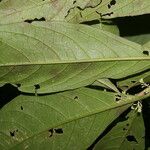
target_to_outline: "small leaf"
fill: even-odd
[[[119,93],[120,93],[116,86],[108,79],[97,79],[92,85],[96,86],[94,85],[99,86],[100,86],[111,89],[116,92]]]

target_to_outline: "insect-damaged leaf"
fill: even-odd
[[[133,111],[126,116],[126,120],[122,121],[117,123],[115,127],[113,127],[107,135],[102,139],[101,139],[95,147],[94,150],[97,150],[101,149],[105,150],[109,149],[116,150],[124,150],[128,149],[128,150],[132,149],[141,150],[145,148],[144,138],[145,138],[144,128],[144,124],[142,116],[142,114],[138,114],[137,112]],[[108,143],[109,141],[109,145]]]
[[[9,83],[19,85],[21,91],[33,93],[36,89],[38,93],[45,93],[54,92],[77,88],[83,86],[89,85],[99,78],[112,78],[116,79],[125,77],[148,69],[150,65],[150,57],[143,54],[142,46],[124,39],[110,33],[94,28],[85,25],[81,25],[58,22],[45,22],[41,23],[20,23],[0,26],[0,84]]]
[[[126,16],[132,16],[137,15],[146,14],[150,13],[150,4],[149,0],[125,0],[127,1],[121,0],[91,0],[67,0],[63,1],[55,0],[33,0],[35,1],[27,0],[6,0],[8,1],[2,0],[0,3],[0,20],[1,20],[0,24],[4,24],[18,22],[22,22],[26,20],[30,21],[39,20],[43,18],[46,20],[55,20],[72,22],[76,23],[91,20],[102,18],[112,18]]]
[[[98,2],[90,2],[90,0],[46,0],[22,0],[6,0],[8,1],[2,0],[2,2],[0,2],[0,24],[5,24],[17,22],[24,22],[24,21],[28,22],[37,21],[50,20],[69,21],[67,17],[71,9],[78,7],[80,7],[80,9],[84,9],[86,7],[93,7],[98,4],[96,3]],[[76,15],[76,11],[74,14],[70,15],[71,17],[75,17]]]
[[[118,17],[131,16],[133,16],[145,14],[150,14],[150,1],[148,0],[99,0],[99,5],[96,6],[98,7],[91,8],[87,8],[83,10],[81,10],[77,8],[72,9],[70,12],[70,17],[70,19],[68,14],[69,21],[70,21],[74,22],[78,20],[78,22],[93,20],[100,19],[98,18],[106,19],[110,19]],[[71,16],[75,14],[76,12],[76,17],[71,17]],[[78,14],[77,12],[78,10]]]
[[[4,149],[6,150],[13,149],[17,150],[24,149],[53,149],[61,149],[70,150],[85,149],[90,146],[91,142],[95,140],[100,133],[116,118],[125,110],[130,106],[132,102],[138,100],[140,97],[136,97],[122,94],[120,102],[115,101],[116,97],[116,93],[105,92],[103,91],[86,88],[79,88],[81,89],[43,96],[27,96],[21,95],[12,100],[9,104],[5,105],[0,111],[0,138],[1,140],[0,145],[0,149]]]

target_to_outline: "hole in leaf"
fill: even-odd
[[[112,2],[111,0],[109,5],[108,3],[108,7],[110,10],[111,6],[112,6],[116,4],[116,0],[112,0]]]
[[[80,97],[76,96],[75,95],[74,100],[78,100],[79,98]]]
[[[121,96],[119,95],[114,95],[116,96],[115,101],[117,101],[117,102],[121,100]]]
[[[23,110],[23,106],[19,107],[22,109],[20,110]]]
[[[74,0],[73,3],[74,5],[76,2],[76,0]]]
[[[11,137],[14,137],[16,132],[18,132],[18,128],[17,130],[11,131],[9,132]]]
[[[147,51],[143,51],[143,54],[148,55],[149,55],[149,52]]]
[[[54,129],[55,133],[59,134],[63,134],[63,132],[62,128],[57,128],[59,129]]]
[[[131,81],[131,83],[136,83],[136,81]]]
[[[129,123],[127,123],[126,126],[129,126]]]
[[[125,138],[130,142],[134,142],[138,143],[135,137],[136,136],[130,135],[129,135]]]
[[[49,131],[49,137],[52,137],[54,132],[54,130],[52,129],[47,130]]]
[[[123,131],[126,131],[128,129],[124,128],[123,127]]]
[[[39,18],[32,19],[28,19],[23,22],[31,23],[35,21],[45,21],[47,20],[43,17],[41,18],[37,19]]]
[[[11,137],[15,136],[15,131],[11,132],[10,130],[10,136],[13,136]]]
[[[109,3],[108,6],[109,10],[111,7],[111,5]]]
[[[121,95],[115,95],[116,97],[120,97],[121,99]]]
[[[117,102],[121,100],[121,98],[116,97],[116,99],[115,99]]]
[[[33,86],[35,86],[35,89],[40,89],[40,85],[38,84]]]
[[[144,95],[147,95],[149,92],[148,91],[144,91]]]
[[[113,12],[109,12],[111,13],[100,14],[102,18],[103,17],[106,16],[110,16],[114,13]]]
[[[111,6],[116,4],[116,0],[112,0],[110,3]]]

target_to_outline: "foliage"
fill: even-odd
[[[84,149],[105,150],[113,149],[122,150],[127,149],[131,150],[135,149],[140,150],[148,149],[150,145],[146,143],[146,136],[144,122],[142,115],[142,101],[147,103],[150,96],[150,89],[149,85],[150,79],[150,32],[130,35],[128,30],[125,36],[122,36],[122,31],[118,22],[123,19],[128,18],[138,18],[138,16],[149,16],[150,10],[150,4],[149,0],[86,0],[66,0],[62,1],[54,0],[21,0],[0,0],[0,100],[1,104],[0,117],[0,150],[18,150],[22,149],[37,150],[48,149],[61,150],[86,150]]]

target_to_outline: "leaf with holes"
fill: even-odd
[[[91,141],[94,141],[100,133],[102,133],[107,126],[125,110],[135,101],[136,101],[145,97],[132,96],[121,94],[120,97],[120,101],[116,102],[117,97],[116,93],[106,92],[98,90],[87,88],[80,88],[80,89],[44,96],[27,96],[21,95],[12,100],[9,104],[5,105],[0,111],[0,124],[1,122],[0,131],[0,149],[6,150],[13,149],[17,150],[24,149],[48,149],[46,148],[53,149],[69,150],[86,149],[91,143]]]
[[[146,70],[146,71],[139,74],[133,75],[135,76],[129,76],[131,77],[127,78],[117,81],[117,84],[119,88],[126,91],[130,89],[131,88],[141,85],[142,88],[145,88],[148,84],[149,82],[150,84],[150,69]]]
[[[124,120],[125,121],[121,121],[116,124],[115,127],[112,128],[109,133],[105,135],[105,137],[101,139],[95,147],[94,150],[98,150],[100,149],[107,150],[109,149],[114,150],[129,150],[133,149],[140,150],[144,150],[145,146],[144,136],[145,138],[144,131],[145,129],[143,120],[142,115],[143,114],[140,114],[135,111],[131,111],[126,117]]]
[[[148,0],[99,0],[99,4],[95,7],[87,7],[84,9],[79,9],[78,7],[74,7],[76,8],[70,10],[70,17],[68,14],[69,21],[70,21],[74,22],[78,20],[78,22],[94,20],[101,18],[104,19],[110,19],[118,17],[133,16],[146,14],[150,14],[150,1]],[[71,17],[75,15],[73,14],[76,14],[76,17]]]
[[[0,24],[6,24],[18,22],[26,22],[41,21],[49,20],[69,21],[69,18],[68,20],[67,16],[71,9],[78,7],[79,7],[82,9],[84,9],[86,7],[93,7],[98,4],[93,2],[90,2],[90,0],[79,0],[81,1],[75,0],[61,0],[63,1],[57,0],[20,0],[2,0],[0,3]],[[76,13],[75,13],[71,15],[71,17],[75,17]]]
[[[37,90],[37,93],[47,93],[68,90],[91,84],[98,78],[110,78],[117,79],[121,78],[144,71],[150,67],[150,57],[144,54],[143,55],[142,46],[119,37],[113,34],[91,27],[85,25],[81,25],[59,22],[46,22],[44,23],[20,23],[0,26],[0,84],[9,83],[17,85],[21,91],[33,93]]]

